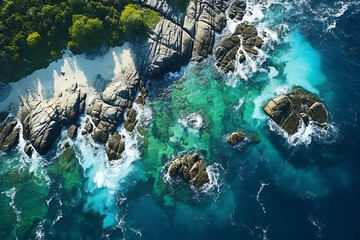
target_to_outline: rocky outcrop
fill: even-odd
[[[129,109],[127,109],[126,114],[126,118],[124,123],[124,127],[127,131],[131,132],[133,131],[136,124],[137,124],[138,120],[136,120],[136,110],[133,108]]]
[[[227,137],[226,139],[228,143],[235,144],[239,143],[239,142],[244,140],[246,136],[245,135],[243,132],[239,131],[240,132],[234,132]]]
[[[29,99],[23,102],[20,119],[23,126],[23,134],[25,139],[30,141],[33,147],[41,154],[45,154],[51,147],[59,136],[61,128],[69,125],[77,121],[79,115],[84,111],[83,107],[85,103],[86,94],[84,94],[79,90],[76,89],[77,86],[72,86],[72,88],[67,90],[58,97],[55,97],[48,102],[38,99],[37,100]]]
[[[307,126],[311,120],[316,124],[325,128],[326,128],[327,113],[324,106],[320,101],[319,97],[314,94],[309,92],[301,87],[294,87],[290,93],[285,95],[279,96],[271,100],[265,104],[263,108],[266,114],[279,126],[283,129],[289,134],[293,134],[297,132],[301,121]]]
[[[236,0],[232,2],[229,8],[229,12],[228,13],[230,19],[234,19],[234,18],[240,21],[242,20],[246,12],[246,2],[243,0]]]
[[[143,67],[144,75],[153,78],[161,76],[171,71],[173,72],[180,70],[181,66],[188,62],[191,58],[194,51],[194,59],[201,60],[212,53],[215,36],[215,31],[221,31],[226,25],[225,11],[227,7],[227,0],[190,0],[186,13],[181,13],[171,8],[168,4],[166,0],[157,0],[159,1],[149,0],[141,1],[137,1],[144,6],[148,7],[160,13],[163,17],[157,25],[150,37],[148,43],[144,46],[143,51],[146,51]]]
[[[94,125],[95,123],[95,128],[93,132],[92,137],[95,141],[106,143],[110,134],[114,133],[116,129],[121,123],[123,119],[123,108],[111,105],[104,103],[102,99],[96,97],[90,104],[87,109],[87,114],[91,115]]]
[[[88,117],[85,121],[84,127],[87,133],[92,133],[93,129],[93,126]]]
[[[206,166],[204,160],[201,159],[199,154],[195,153],[191,155],[185,155],[179,158],[172,160],[168,168],[169,175],[173,177],[174,176],[180,176],[184,178],[185,180],[189,182],[197,188],[209,182],[209,179],[208,174],[206,170]]]
[[[121,159],[122,158],[121,154],[125,149],[125,143],[126,142],[122,141],[122,136],[118,133],[116,132],[115,134],[110,137],[108,143],[106,147],[105,145],[105,151],[110,161],[115,160]]]
[[[30,143],[31,142],[26,142],[25,147],[24,145],[24,150],[25,154],[29,156],[30,157],[32,157],[33,151],[33,149]]]
[[[77,131],[78,127],[77,126],[73,124],[73,125],[70,126],[67,131],[68,135],[71,139],[74,139],[77,135]]]
[[[263,40],[258,36],[258,32],[255,26],[244,23],[240,23],[236,28],[233,34],[226,38],[221,41],[220,45],[216,48],[215,53],[216,64],[220,69],[226,73],[235,71],[236,60],[240,62],[238,63],[243,63],[249,55],[257,55],[258,53],[257,48],[262,48]],[[240,50],[238,49],[243,48]]]
[[[131,63],[125,66],[122,66],[122,70],[118,73],[116,78],[109,84],[101,95],[101,99],[106,103],[110,105],[120,107],[124,109],[125,108],[131,107],[131,105],[134,100],[137,89],[140,81],[140,77],[138,72],[134,64]]]
[[[15,126],[17,126],[17,121],[15,118],[11,117],[7,117],[1,121],[0,128],[0,150],[3,151],[9,151],[18,143],[19,137],[20,128]]]

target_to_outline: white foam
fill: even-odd
[[[315,141],[323,143],[332,143],[336,141],[338,134],[338,128],[333,124],[327,123],[328,128],[329,129],[325,130],[317,125],[311,120],[307,127],[301,120],[300,125],[298,130],[294,135],[289,135],[286,131],[281,128],[271,119],[269,118],[268,123],[270,130],[276,133],[286,139],[287,143],[291,146],[308,145]]]

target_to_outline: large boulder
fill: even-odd
[[[79,115],[83,113],[86,95],[79,90],[77,90],[75,85],[61,94],[60,96],[52,98],[51,100],[47,102],[42,99],[32,99],[30,98],[23,102],[23,106],[21,110],[20,118],[23,126],[23,134],[25,139],[30,141],[33,147],[41,154],[45,154],[52,146],[60,134],[61,128],[64,126],[69,126],[78,120]]]
[[[18,143],[19,137],[20,128],[15,126],[17,126],[17,121],[15,118],[11,117],[7,117],[1,122],[0,127],[0,150],[3,151],[8,151],[10,150]]]
[[[314,94],[309,92],[301,87],[294,87],[290,93],[276,97],[265,104],[263,108],[265,112],[272,120],[289,134],[293,134],[297,132],[301,121],[307,126],[311,120],[317,124],[317,125],[324,126],[327,119],[327,113],[324,106],[320,101],[319,97]]]
[[[105,148],[106,153],[110,161],[115,160],[121,159],[122,158],[121,154],[125,149],[125,143],[126,142],[122,141],[122,136],[118,133],[117,132],[109,138],[108,144]]]
[[[206,166],[205,161],[201,159],[199,154],[195,153],[191,155],[185,155],[179,158],[173,159],[168,168],[169,175],[173,177],[174,176],[180,176],[197,188],[209,182],[208,174],[206,170]]]
[[[246,136],[245,135],[243,132],[239,131],[240,132],[234,132],[229,135],[226,139],[228,143],[235,144],[236,144],[241,141],[245,139]]]
[[[115,106],[110,105],[103,102],[103,100],[99,98],[95,98],[89,105],[87,109],[87,114],[91,115],[94,125],[95,123],[95,128],[91,137],[96,141],[104,143],[108,140],[109,135],[115,132],[117,127],[122,123],[123,119],[123,108]]]

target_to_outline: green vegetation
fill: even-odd
[[[27,42],[31,49],[32,48],[39,46],[39,45],[41,41],[41,37],[39,33],[37,32],[33,32],[35,33],[30,34],[27,39]]]
[[[97,18],[93,19],[82,15],[73,15],[73,26],[69,30],[70,35],[72,40],[68,42],[68,48],[74,52],[74,53],[88,51],[98,48],[102,45],[103,41],[103,35],[104,31],[103,22]]]
[[[138,38],[142,40],[147,36],[148,31],[152,28],[154,28],[160,19],[160,14],[149,9],[140,7],[134,4],[129,4],[124,9],[121,14],[121,21],[124,25],[123,28],[126,34],[130,38]]]
[[[151,28],[155,27],[160,18],[159,14],[149,9],[133,4],[131,0],[100,0],[96,1],[88,0],[9,0],[0,2],[0,81],[15,81],[39,68],[46,67],[50,61],[58,58],[67,45],[75,53],[92,52],[103,46],[119,46],[129,40],[143,40]]]

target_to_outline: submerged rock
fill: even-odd
[[[197,188],[209,182],[209,179],[208,174],[206,170],[206,166],[204,160],[201,159],[199,153],[195,153],[191,155],[185,155],[179,158],[173,159],[168,168],[169,175],[173,177],[174,176],[180,176]]]
[[[3,151],[9,151],[18,143],[19,137],[20,128],[16,127],[17,123],[16,119],[12,117],[7,117],[0,125],[0,150]]]
[[[110,161],[113,160],[117,160],[122,158],[121,154],[125,149],[125,143],[126,142],[122,141],[122,136],[118,133],[117,132],[109,138],[108,144],[105,148],[106,153]]]
[[[325,127],[325,123],[327,119],[327,113],[324,106],[320,101],[319,97],[312,93],[306,90],[301,87],[294,87],[289,94],[283,95],[275,98],[266,103],[263,108],[265,112],[270,118],[274,120],[276,124],[286,131],[288,134],[292,134],[296,133],[300,125],[300,122],[302,122],[307,126],[310,121],[314,121],[318,125]]]
[[[226,138],[227,142],[232,144],[236,144],[241,141],[245,139],[246,136],[245,135],[243,132],[239,131],[240,132],[234,132],[231,134]]]

